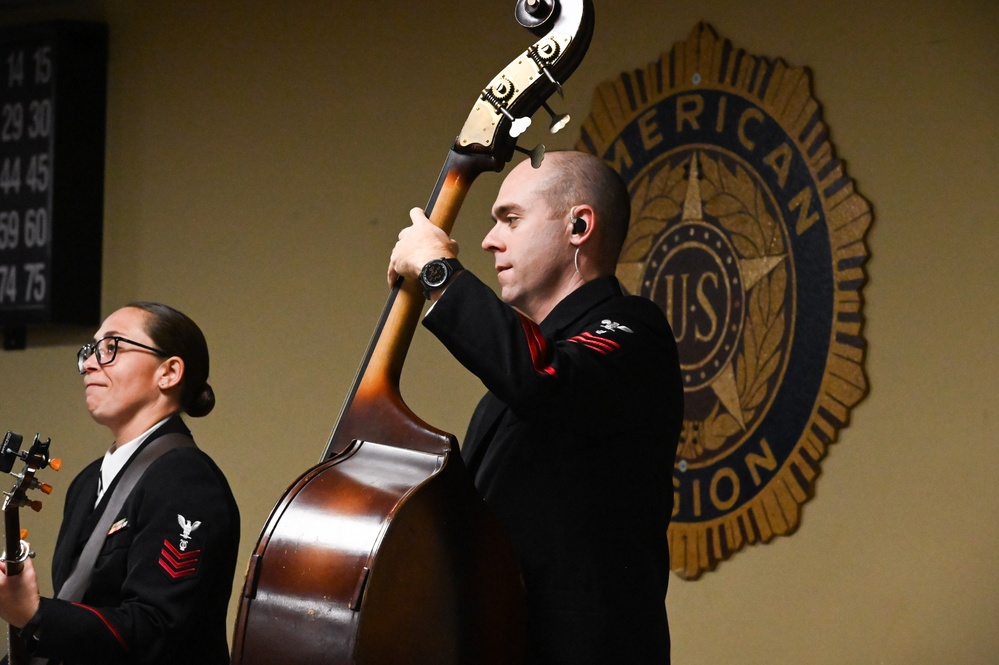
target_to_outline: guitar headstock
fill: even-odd
[[[57,470],[61,467],[61,460],[50,458],[49,451],[51,439],[41,440],[37,433],[31,446],[27,451],[21,451],[23,436],[8,430],[0,447],[0,471],[7,473],[17,479],[11,491],[5,492],[6,497],[3,507],[5,513],[11,508],[19,508],[27,505],[36,511],[41,510],[41,501],[31,501],[27,496],[28,490],[39,489],[45,494],[51,493],[52,486],[37,480],[36,475],[38,471],[48,467]],[[19,472],[13,472],[14,463],[18,460],[24,461],[23,469]]]
[[[592,0],[518,0],[515,15],[520,24],[541,38],[498,73],[483,90],[467,118],[453,148],[456,152],[491,156],[496,162],[497,171],[510,160],[516,147],[516,140],[530,124],[530,117],[542,106],[553,116],[553,129],[557,118],[546,103],[551,94],[562,92],[562,83],[571,75],[583,58],[591,40],[594,22]]]

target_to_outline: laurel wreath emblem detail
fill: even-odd
[[[739,413],[733,414],[717,400],[707,417],[699,420],[685,420],[678,457],[690,463],[698,462],[732,445],[749,431],[752,421],[775,388],[774,375],[781,367],[786,324],[784,312],[787,300],[787,272],[783,261],[747,288],[748,305],[740,349],[732,361]],[[732,167],[699,151],[700,174],[697,184],[705,215],[726,232],[740,261],[781,256],[787,251],[780,225],[767,207],[763,192],[746,170],[737,164]],[[634,214],[621,262],[647,263],[652,250],[681,218],[691,185],[688,176],[692,160],[688,157],[641,180],[633,191]]]

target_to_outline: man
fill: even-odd
[[[668,579],[667,527],[672,510],[671,472],[684,408],[675,340],[663,313],[647,299],[624,295],[613,274],[630,218],[629,195],[621,178],[598,158],[578,152],[552,152],[535,171],[527,161],[515,167],[502,184],[492,210],[494,224],[481,245],[494,256],[501,297],[456,263],[458,245],[415,208],[411,213],[413,225],[403,230],[390,260],[388,279],[419,279],[433,305],[423,322],[461,363],[483,381],[488,391],[473,415],[461,454],[478,490],[512,539],[523,573],[528,598],[529,652],[531,663],[669,663],[669,636],[664,602]]]

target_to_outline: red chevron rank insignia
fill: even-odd
[[[196,573],[200,560],[200,549],[186,552],[181,552],[165,539],[160,553],[159,564],[168,575],[175,579],[182,578]]]
[[[570,338],[566,341],[579,344],[605,355],[606,355],[620,348],[621,344],[616,341],[610,339],[599,337],[588,332],[584,332],[580,334]],[[597,330],[598,334],[605,331]]]

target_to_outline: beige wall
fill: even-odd
[[[694,583],[673,578],[669,598],[675,663],[840,665],[844,663],[917,664],[994,662],[999,648],[999,496],[995,461],[999,289],[994,271],[999,247],[999,5],[993,0],[916,0],[628,2],[597,1],[597,31],[589,54],[568,86],[565,108],[582,120],[598,83],[655,59],[702,20],[751,53],[810,67],[836,150],[875,212],[865,307],[870,391],[824,462],[816,493],[795,535],[748,549]],[[245,561],[269,510],[288,484],[318,459],[385,296],[385,260],[410,206],[424,205],[448,149],[481,86],[533,40],[512,23],[510,0],[407,2],[108,0],[48,4],[36,9],[0,9],[0,25],[51,16],[107,20],[111,33],[104,265],[103,314],[132,299],[157,299],[176,305],[201,323],[212,345],[218,409],[192,429],[230,477],[245,520],[240,561]],[[0,353],[0,428],[49,435],[66,463],[45,512],[25,517],[44,578],[60,515],[60,489],[110,442],[85,412],[72,358],[87,330],[65,335],[31,331],[28,350]],[[405,370],[403,391],[416,413],[460,436],[481,387],[420,330]],[[466,264],[486,275],[490,263],[476,250],[500,176],[488,175],[473,188],[456,228]],[[554,145],[567,148],[577,136],[578,124]]]

